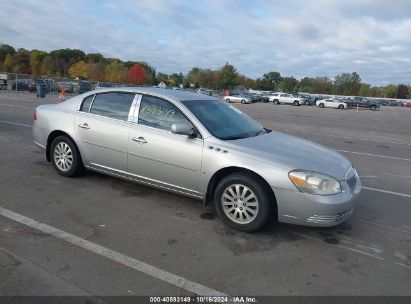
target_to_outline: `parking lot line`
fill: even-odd
[[[362,186],[362,189],[366,189],[368,190],[380,192],[389,194],[396,195],[400,196],[407,197],[411,198],[411,195],[409,194],[400,193],[386,190],[374,188]]]
[[[32,126],[30,125],[24,124],[13,122],[8,121],[0,120],[1,123],[11,124],[25,127],[29,127],[32,128]]]
[[[349,139],[364,141],[367,141],[381,143],[394,144],[403,145],[407,145],[411,146],[411,143],[399,142],[392,141],[376,140],[368,138],[356,138],[348,136],[344,136],[327,134],[315,132],[304,132],[307,134],[311,134],[324,136],[331,137]]]
[[[221,292],[212,289],[179,276],[158,268],[136,259],[102,246],[56,228],[19,214],[7,209],[0,207],[0,215],[35,229],[82,248],[101,256],[105,257],[111,260],[155,278],[195,294],[205,296],[229,296]]]
[[[379,155],[374,154],[359,152],[351,151],[336,149],[335,151],[347,153],[357,154],[362,155],[370,156],[383,158],[387,158],[391,159],[407,161],[411,161],[411,159],[404,158],[392,157],[393,156]]]

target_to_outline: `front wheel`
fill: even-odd
[[[227,103],[230,103],[230,99],[228,97],[226,100]]]
[[[375,105],[371,105],[370,108],[370,110],[376,110],[376,106]]]
[[[273,103],[278,105],[279,104],[280,104],[279,100],[274,100]]]
[[[298,106],[299,105],[299,101],[295,100],[293,103],[294,106]]]
[[[241,103],[244,104],[245,102],[244,98],[242,101],[241,99]]]
[[[218,215],[227,226],[240,231],[251,232],[261,229],[268,221],[273,214],[274,199],[272,199],[267,190],[260,181],[250,174],[242,173],[236,173],[228,176],[221,180],[216,189],[214,195],[214,201]]]
[[[78,175],[82,173],[84,169],[80,154],[74,142],[69,138],[65,136],[57,136],[53,141],[50,148],[51,161],[56,171],[61,175],[66,177],[70,177]]]
[[[324,108],[324,104],[322,103],[320,103],[319,106],[320,108]]]
[[[344,106],[343,105],[339,105],[338,108],[339,109],[344,109]]]
[[[310,103],[307,99],[307,101],[305,101],[305,105],[308,106],[310,105]]]

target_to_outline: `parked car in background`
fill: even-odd
[[[304,100],[304,104],[307,105],[315,105],[315,99],[308,95],[304,94],[294,93],[295,94],[291,94],[295,97],[299,98],[303,98]]]
[[[228,103],[238,103],[247,104],[252,103],[252,102],[251,98],[248,97],[241,94],[231,94],[233,95],[224,96],[223,99],[225,101]]]
[[[249,93],[243,93],[242,95],[249,98],[250,100],[251,98],[252,103],[258,102],[259,100],[257,96],[253,94]]]
[[[334,150],[298,137],[266,129],[238,109],[215,98],[183,91],[149,88],[112,88],[76,96],[64,102],[38,106],[35,111],[32,130],[34,142],[43,149],[46,158],[60,176],[69,177],[81,174],[85,168],[91,170],[199,199],[205,204],[213,204],[222,221],[231,228],[247,232],[256,231],[272,220],[294,224],[325,227],[338,225],[348,219],[354,211],[356,200],[361,190],[361,183],[357,172],[348,159]]]
[[[303,105],[305,102],[306,101],[302,98],[298,97],[294,97],[293,95],[285,93],[273,93],[275,94],[270,95],[269,101],[274,103],[275,104],[291,104],[295,106]]]
[[[7,80],[5,79],[0,79],[0,90],[7,90]]]
[[[197,91],[197,93],[203,94],[208,96],[212,96],[213,92],[213,90],[204,88],[199,88]],[[180,89],[179,87],[178,89]]]
[[[349,107],[356,108],[357,106],[361,108],[367,108],[371,110],[375,110],[380,108],[380,104],[377,101],[363,97],[354,97],[352,101],[345,101]]]
[[[91,85],[89,81],[81,80],[79,81],[78,82],[78,90],[79,94],[81,94],[87,92],[91,90]]]
[[[110,83],[104,82],[97,82],[94,88],[95,89],[107,88],[111,87]]]
[[[64,87],[64,91],[67,93],[73,93],[73,86],[71,82],[58,82],[58,91],[61,92],[61,91]]]
[[[47,93],[54,92],[56,92],[58,90],[58,86],[55,80],[50,78],[42,78],[46,84],[47,86],[46,91],[47,89]]]
[[[336,99],[325,99],[321,100],[318,100],[315,104],[321,108],[332,108],[343,109],[347,109],[348,107],[347,103],[344,102]]]
[[[28,91],[29,89],[29,84],[34,81],[30,79],[17,79],[12,85],[12,90],[23,91]]]

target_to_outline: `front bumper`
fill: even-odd
[[[278,210],[278,220],[281,222],[307,226],[328,227],[337,225],[345,221],[352,215],[358,196],[361,191],[361,183],[359,178],[357,177],[354,184],[352,180],[340,181],[343,192],[333,195],[326,196],[309,194],[300,192],[296,189],[295,191],[273,188],[277,200]]]

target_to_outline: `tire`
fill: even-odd
[[[230,103],[230,99],[228,97],[226,100],[227,103]]]
[[[241,99],[241,103],[244,104],[245,102],[244,98],[242,101]]]
[[[279,104],[280,104],[279,100],[273,100],[273,103],[278,105]]]
[[[307,99],[305,102],[306,107],[307,106],[311,105],[310,104],[310,103]]]
[[[375,105],[371,105],[370,107],[370,111],[371,110],[375,111],[376,110],[376,106]]]
[[[236,230],[247,232],[252,232],[261,229],[272,217],[275,203],[268,190],[261,181],[252,174],[244,173],[234,173],[222,179],[217,186],[214,193],[214,202],[218,215],[226,225]],[[251,197],[246,200],[243,198]],[[242,208],[239,204],[243,204]]]
[[[320,103],[319,106],[320,108],[324,108],[324,104],[322,103]]]
[[[299,101],[295,100],[293,103],[294,106],[299,106]]]
[[[50,151],[51,161],[56,171],[61,175],[67,177],[71,177],[81,175],[84,171],[84,167],[82,161],[81,156],[75,143],[68,137],[63,135],[64,136],[59,136],[54,139],[50,147]]]
[[[339,109],[344,109],[344,106],[343,105],[339,105],[338,108]]]

